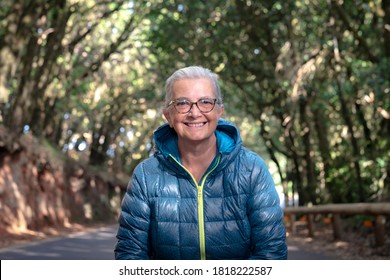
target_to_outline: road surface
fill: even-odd
[[[81,233],[73,234],[63,237],[49,239],[42,241],[37,241],[21,245],[9,247],[0,250],[0,259],[3,260],[114,260],[114,248],[116,241],[115,235],[117,230],[117,225],[112,225],[99,228],[95,230]],[[323,254],[306,251],[299,247],[299,245],[289,244],[289,260],[328,260],[333,258]]]

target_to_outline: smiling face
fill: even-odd
[[[192,144],[202,142],[206,143],[214,137],[214,132],[216,128],[218,121],[222,114],[224,109],[223,105],[216,104],[213,110],[207,113],[202,113],[196,105],[195,103],[189,112],[184,114],[178,113],[174,107],[174,105],[169,106],[164,112],[164,115],[172,128],[174,128],[180,141],[187,144]],[[175,100],[179,98],[185,98],[191,102],[195,102],[204,97],[212,98],[216,98],[211,80],[204,78],[195,78],[191,79],[184,79],[176,81],[173,86],[173,93],[172,100]]]

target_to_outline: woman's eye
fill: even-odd
[[[182,101],[177,101],[176,104],[178,106],[187,106],[188,105],[188,101],[184,100]]]
[[[201,99],[200,98],[199,103],[205,104],[206,105],[211,104],[214,102],[212,100],[206,99]]]

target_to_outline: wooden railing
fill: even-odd
[[[353,203],[349,204],[333,204],[319,205],[308,207],[290,207],[284,208],[285,217],[287,218],[288,222],[287,228],[288,227],[292,234],[296,233],[296,228],[299,223],[296,220],[296,215],[306,215],[306,220],[305,225],[307,225],[309,236],[314,237],[314,224],[313,219],[314,215],[321,214],[323,215],[330,214],[333,228],[333,235],[336,240],[342,238],[342,220],[340,216],[341,214],[349,215],[371,215],[375,217],[374,224],[375,242],[377,246],[381,246],[385,244],[385,240],[386,236],[385,229],[386,216],[390,216],[390,203]]]

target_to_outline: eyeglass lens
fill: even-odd
[[[206,113],[211,111],[214,108],[216,100],[211,98],[201,98],[196,102],[192,102],[188,100],[185,99],[181,100],[177,100],[173,103],[176,109],[179,113],[187,113],[191,110],[193,105],[195,104],[202,113]]]

